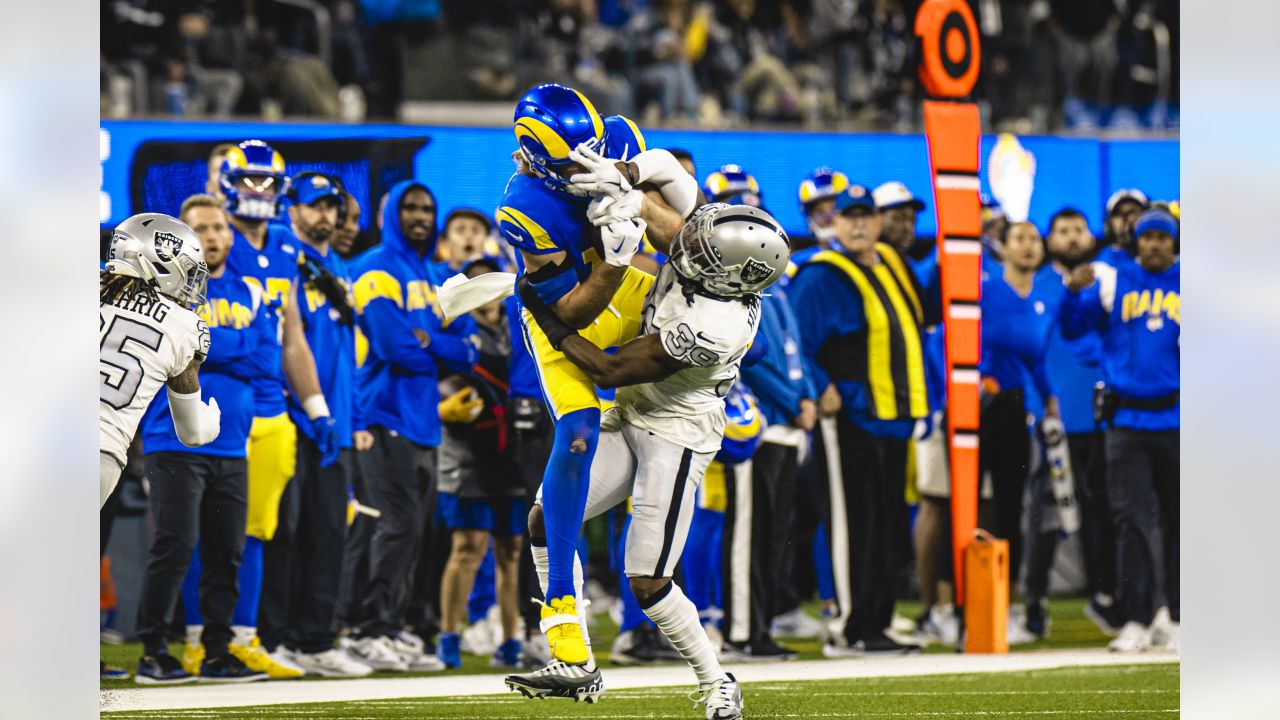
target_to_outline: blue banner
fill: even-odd
[[[514,168],[510,156],[516,145],[509,129],[498,128],[292,123],[228,123],[160,121],[104,121],[101,125],[102,178],[100,223],[111,227],[137,211],[174,212],[185,196],[203,191],[204,163],[187,157],[173,168],[132,168],[139,149],[149,142],[210,143],[255,138],[283,142],[419,139],[408,170],[434,190],[443,214],[456,207],[472,207],[492,215]],[[853,181],[872,186],[898,179],[929,205],[919,219],[918,234],[931,237],[935,231],[927,143],[922,135],[741,131],[653,130],[645,133],[649,146],[685,148],[694,155],[700,180],[723,164],[738,163],[759,180],[766,208],[793,234],[807,233],[796,193],[802,178],[823,164],[847,173]],[[1180,192],[1178,140],[1105,140],[1028,135],[1017,140],[1034,159],[1028,217],[1043,229],[1053,212],[1067,205],[1084,211],[1095,233],[1101,233],[1103,205],[1109,194],[1120,187],[1137,187],[1154,199],[1176,199]],[[364,169],[350,162],[331,164],[312,158],[300,163],[285,153],[291,174],[311,168],[340,173],[366,208],[362,225],[371,226],[370,197],[361,197],[357,190],[373,192],[374,181],[360,176]],[[984,135],[981,144],[983,192],[991,193],[987,165],[998,138]],[[153,152],[147,155],[147,165],[167,164]],[[135,207],[135,197],[144,199],[148,207]]]

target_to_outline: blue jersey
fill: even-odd
[[[397,183],[388,193],[383,218],[381,244],[360,256],[351,266],[356,279],[353,293],[360,331],[368,339],[368,351],[357,373],[358,401],[365,425],[385,427],[422,446],[435,447],[441,443],[441,426],[436,408],[439,401],[438,364],[454,371],[469,371],[477,358],[475,344],[470,338],[477,333],[473,319],[467,315],[446,324],[437,313],[435,289],[448,275],[447,267],[430,261],[434,246],[427,248],[425,258],[405,238],[399,222],[399,209],[403,196],[412,189],[427,189],[413,180]],[[413,333],[415,328],[426,331],[432,338],[424,349]]]
[[[188,448],[178,440],[173,424],[166,393],[158,393],[141,421],[142,442],[146,453],[166,451],[244,459],[250,426],[255,415],[255,401],[251,384],[258,372],[254,357],[261,344],[275,342],[275,328],[272,315],[265,307],[258,287],[246,281],[228,268],[220,278],[209,277],[205,301],[196,311],[209,327],[210,341],[208,356],[198,371],[202,399],[216,399],[221,413],[220,432],[214,441],[200,447]]]
[[[573,265],[576,280],[582,283],[590,274],[592,267],[603,259],[599,247],[599,232],[585,216],[591,198],[579,197],[549,187],[543,179],[516,173],[509,181],[496,215],[499,231],[505,239],[522,252],[537,255],[565,252],[569,263]],[[626,160],[647,149],[642,134],[631,121],[621,116],[610,116],[604,120],[606,135],[602,155],[617,160]],[[573,283],[560,286],[551,296],[540,292],[546,302],[554,302],[573,289]],[[524,258],[519,258],[522,271]]]
[[[281,309],[288,296],[292,281],[297,275],[297,253],[301,244],[289,228],[280,223],[269,223],[263,250],[255,249],[238,229],[232,228],[234,239],[227,261],[228,270],[259,286],[267,311],[279,326]],[[285,386],[281,357],[281,347],[278,333],[260,347],[256,359],[261,373],[254,379],[255,417],[273,417],[285,412]]]
[[[1113,269],[1103,264],[1094,263],[1097,280],[1092,286],[1078,293],[1066,292],[1059,315],[1065,338],[1077,338],[1096,331],[1101,339],[1101,370],[1107,386],[1122,397],[1148,401],[1169,397],[1180,390],[1180,262],[1160,274],[1148,272],[1136,262],[1121,262]],[[1120,408],[1113,421],[1114,427],[1156,431],[1180,428],[1180,405],[1161,410]]]
[[[352,447],[352,431],[363,427],[355,401],[355,352],[354,325],[343,322],[339,312],[313,283],[304,283],[300,277],[297,282],[298,311],[302,321],[304,333],[314,357],[320,387],[336,425],[341,448]],[[345,261],[332,249],[324,255],[304,243],[299,243],[299,250],[302,255],[333,274],[348,288],[347,303],[351,304],[350,290],[351,280]],[[301,432],[309,436],[311,425],[297,398],[291,394],[288,401],[288,412]]]
[[[1042,289],[1039,293],[1035,283],[1027,297],[1022,297],[1004,280],[1003,273],[989,277],[983,282],[980,302],[982,314],[981,331],[981,360],[979,368],[982,375],[996,379],[1002,391],[1026,390],[1028,377],[1041,398],[1047,398],[1053,394],[1047,371],[1046,354],[1050,331],[1055,319]]]
[[[1073,339],[1064,338],[1061,325],[1057,320],[1066,291],[1063,275],[1051,263],[1040,270],[1036,278],[1036,289],[1048,307],[1048,312],[1054,319],[1046,354],[1049,379],[1059,403],[1064,428],[1068,434],[1092,433],[1096,429],[1093,417],[1093,388],[1103,378],[1100,363],[1101,342],[1098,334],[1090,332]],[[1034,413],[1035,407],[1028,407]]]

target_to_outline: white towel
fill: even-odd
[[[446,280],[437,293],[437,303],[445,319],[451,320],[491,302],[504,299],[514,294],[514,287],[517,275],[511,273],[493,272],[468,279],[463,273],[456,274]]]

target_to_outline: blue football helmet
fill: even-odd
[[[739,381],[731,389],[725,400],[727,423],[720,450],[715,459],[726,464],[740,463],[750,459],[760,444],[764,426],[763,420],[757,406],[757,402],[750,390]]]
[[[558,84],[550,83],[535,86],[518,101],[514,115],[514,131],[521,153],[540,177],[553,189],[566,191],[569,179],[561,171],[574,162],[568,159],[569,152],[583,143],[594,150],[603,153],[605,144],[605,126],[603,120],[590,101],[580,92]]]
[[[709,174],[704,182],[703,191],[709,201],[726,203],[734,205],[746,205],[754,207],[762,207],[762,195],[757,180],[740,166],[735,164],[722,165],[717,171]]]
[[[813,171],[801,182],[798,192],[798,197],[803,209],[807,213],[811,205],[821,200],[834,197],[848,188],[850,183],[848,177],[843,173],[824,166]]]
[[[285,174],[285,161],[281,154],[260,140],[248,140],[231,149],[224,159],[219,177],[219,185],[224,198],[227,211],[237,217],[253,220],[271,220],[278,216],[282,208],[282,202],[288,191],[288,178]]]

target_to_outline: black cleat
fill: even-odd
[[[260,672],[249,669],[237,658],[230,654],[219,656],[207,657],[202,661],[198,681],[202,683],[241,683],[265,680],[269,677],[265,672]]]
[[[181,661],[166,653],[144,656],[139,661],[134,681],[141,684],[180,684],[192,682],[196,679],[182,669]]]
[[[593,665],[589,671],[586,666],[570,665],[554,659],[547,666],[531,673],[508,675],[504,682],[511,690],[519,692],[527,698],[539,699],[552,698],[566,698],[579,702],[596,703],[604,693],[604,686],[601,674],[598,668]]]

